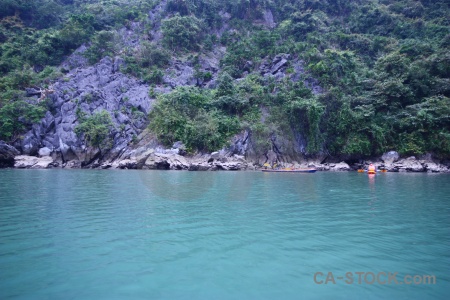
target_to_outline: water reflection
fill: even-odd
[[[29,298],[39,292],[38,297],[53,299],[67,298],[106,299],[118,297],[140,299],[264,299],[329,298],[420,299],[445,298],[449,291],[450,233],[448,196],[450,192],[449,177],[420,174],[381,174],[373,178],[354,173],[276,174],[267,176],[261,172],[221,172],[49,170],[0,171],[0,299]],[[408,287],[371,285],[314,285],[312,275],[319,271],[334,271],[337,275],[359,271],[388,271],[404,274],[435,274],[438,280],[436,285]]]

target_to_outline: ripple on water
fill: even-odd
[[[370,180],[365,175],[352,173],[266,174],[259,172],[160,172],[61,170],[0,170],[0,298],[133,298],[252,299],[342,298],[402,298],[406,299],[443,298],[450,288],[449,270],[450,263],[449,176],[430,176],[423,174],[381,174]],[[312,279],[315,272],[332,272],[337,276],[359,271],[370,272],[398,272],[402,274],[435,274],[439,284],[426,286],[362,285],[347,285],[342,282],[335,285],[316,285]]]

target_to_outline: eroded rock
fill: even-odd
[[[400,160],[392,165],[394,168],[398,169],[399,172],[403,172],[407,171],[412,172],[424,172],[425,170],[424,166],[413,156],[405,159]]]
[[[44,157],[38,158],[37,162],[30,168],[35,169],[45,169],[55,167],[59,166],[58,165],[56,162],[55,164],[53,160],[50,156],[46,156]]]
[[[352,170],[351,168],[346,162],[342,161],[342,162],[335,164],[329,164],[330,169],[328,170],[333,171],[348,171]]]
[[[38,153],[40,157],[50,156],[52,152],[52,150],[47,147],[44,147],[39,149]]]
[[[176,154],[170,154],[154,153],[149,155],[144,164],[142,168],[145,169],[161,169],[170,170],[168,169],[175,170],[188,170],[190,165],[186,158],[180,155]]]
[[[384,153],[381,158],[385,163],[390,164],[391,164],[398,161],[400,157],[398,153],[399,152],[394,151],[390,151],[385,153]]]
[[[65,168],[69,168],[67,169],[76,168],[81,168],[82,164],[81,161],[77,160],[71,160],[69,161],[62,166]]]
[[[53,163],[53,159],[52,158],[48,156],[39,158],[34,156],[22,155],[20,155],[15,157],[15,162],[14,167],[17,168],[25,168],[40,169],[44,169],[49,168],[55,166]]]
[[[14,167],[14,157],[20,154],[18,150],[12,146],[8,145],[4,141],[0,141],[0,168]]]
[[[23,155],[30,155],[49,156],[51,152],[60,153],[62,161],[79,160],[85,165],[98,154],[98,149],[86,146],[83,137],[75,134],[75,129],[79,122],[79,116],[83,114],[88,116],[103,110],[107,111],[111,117],[113,124],[110,137],[112,144],[111,151],[102,153],[104,161],[114,159],[147,125],[147,115],[150,110],[153,101],[148,94],[149,86],[119,72],[120,67],[124,62],[119,58],[112,59],[108,57],[103,58],[100,62],[92,66],[87,66],[82,62],[78,62],[76,54],[72,59],[73,64],[68,63],[67,68],[73,69],[53,85],[54,93],[48,97],[50,108],[43,119],[38,124],[34,124],[31,130],[25,134],[19,146]],[[29,95],[34,95],[30,91]]]
[[[442,164],[431,162],[425,162],[423,165],[425,170],[428,172],[433,173],[446,173],[450,171],[448,167]]]

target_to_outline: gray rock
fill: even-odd
[[[241,155],[234,154],[233,157],[234,159],[241,162],[245,162],[245,157]]]
[[[84,67],[88,65],[88,61],[86,57],[82,54],[89,48],[85,45],[83,45],[80,47],[65,60],[61,65],[63,69],[70,70],[76,68]]]
[[[192,162],[189,167],[188,170],[191,171],[206,171],[211,170],[212,166],[212,165],[206,162]]]
[[[114,61],[113,70],[114,73],[119,72],[121,67],[125,65],[125,62],[123,58],[119,57],[115,57]]]
[[[136,161],[136,165],[137,169],[142,169],[143,167],[150,155],[152,155],[156,152],[155,151],[154,149],[149,149],[144,152],[139,152],[138,150],[135,154],[134,152],[132,158],[133,159]]]
[[[213,164],[220,170],[235,170],[233,171],[241,170],[245,170],[247,167],[247,163],[244,161],[228,160],[225,162],[218,161]]]
[[[399,156],[398,152],[394,151],[390,151],[385,153],[384,153],[381,158],[385,163],[387,163],[391,164],[399,160],[400,156]]]
[[[230,146],[225,148],[223,154],[221,155],[227,156],[231,156],[235,154],[244,156],[246,154],[250,147],[250,132],[246,130],[233,137],[231,141]]]
[[[53,160],[52,158],[48,156],[40,158],[34,156],[20,155],[15,157],[15,162],[14,167],[17,168],[25,168],[40,169],[44,169],[49,168],[53,166]]]
[[[282,67],[286,66],[288,61],[287,60],[283,58],[270,69],[270,73],[273,75],[275,75]]]
[[[15,161],[14,166],[16,168],[30,168],[38,162],[38,158],[34,156],[22,155],[20,155],[15,157]]]
[[[169,163],[170,167],[170,169],[175,170],[188,170],[190,165],[190,162],[184,157],[180,155],[174,155],[168,157],[167,162]]]
[[[43,157],[39,158],[38,158],[37,162],[30,168],[34,169],[45,169],[50,168],[54,166],[52,157],[48,156]]]
[[[197,82],[194,76],[194,68],[180,61],[176,61],[170,68],[166,69],[166,73],[163,78],[164,82],[169,85],[173,88],[180,86],[195,85]]]
[[[267,58],[264,60],[263,60],[259,68],[259,71],[262,76],[264,76],[270,72],[271,65],[269,61],[268,62]]]
[[[197,64],[199,71],[212,73],[211,80],[207,81],[195,78],[194,62],[192,58],[183,57],[171,62],[170,66],[165,70],[164,79],[166,84],[155,87],[149,98],[149,86],[120,72],[120,67],[126,63],[119,57],[112,58],[106,57],[93,66],[88,66],[87,61],[83,54],[87,50],[89,45],[83,45],[62,64],[66,76],[54,84],[55,93],[51,95],[51,106],[44,119],[25,135],[19,147],[24,154],[37,155],[40,149],[47,148],[52,150],[51,155],[67,166],[69,161],[79,161],[81,165],[117,168],[144,168],[156,167],[176,169],[196,168],[201,169],[238,169],[247,168],[245,159],[258,157],[267,162],[267,150],[257,152],[253,149],[250,132],[246,131],[233,138],[230,147],[220,150],[216,163],[220,165],[212,165],[208,162],[211,157],[205,158],[194,166],[191,158],[181,162],[176,156],[186,155],[182,146],[174,145],[172,149],[144,146],[145,150],[134,151],[137,136],[145,129],[148,123],[147,115],[152,109],[154,93],[167,93],[177,86],[196,85],[212,88],[216,87],[221,58],[226,54],[226,48],[222,46],[214,46],[213,50],[199,55]],[[111,116],[114,126],[111,131],[112,144],[110,149],[104,149],[101,153],[86,144],[82,136],[77,136],[74,131],[80,121],[79,117],[83,114],[90,115],[105,109]],[[143,22],[130,22],[126,27],[118,30],[114,40],[119,48],[138,49],[143,33],[156,45],[161,38],[161,17],[165,10],[166,0],[164,0],[149,12],[149,20],[153,26],[147,33]],[[261,74],[277,81],[289,76],[293,80],[293,74],[286,74],[286,67],[290,65],[301,73],[298,80],[312,80],[311,89],[316,90],[317,86],[316,82],[304,75],[304,69],[298,68],[303,66],[288,54],[281,53],[270,59],[264,60],[260,67]],[[284,136],[273,137],[270,147],[274,152],[268,154],[275,161],[288,161],[306,155],[307,141],[296,133],[294,140]],[[228,23],[231,17],[228,13],[220,12],[223,21],[222,28],[213,32],[219,37],[230,28]],[[263,10],[264,26],[272,28],[276,25],[271,10]],[[254,62],[249,60],[243,69],[250,75],[255,68]],[[148,157],[157,157],[157,161],[152,164]],[[35,91],[30,91],[29,95],[35,97]],[[170,155],[164,158],[158,154]],[[315,93],[320,91],[320,86]]]
[[[184,144],[180,141],[178,141],[174,143],[172,147],[174,149],[184,149],[186,148]]]
[[[427,162],[423,165],[426,171],[432,173],[446,173],[450,171],[449,168],[444,165],[432,162]]]
[[[433,155],[430,153],[426,153],[422,155],[419,158],[420,160],[432,162],[433,160]]]
[[[274,28],[276,25],[274,21],[274,18],[271,10],[270,9],[266,9],[263,16],[265,25],[269,28]]]
[[[111,133],[113,140],[111,151],[102,151],[102,155],[106,159],[117,156],[118,151],[131,142],[147,125],[147,115],[154,100],[150,99],[148,95],[148,86],[119,72],[113,72],[121,63],[120,59],[113,60],[106,56],[96,65],[73,70],[63,79],[53,85],[55,92],[52,96],[49,110],[39,124],[34,124],[32,130],[24,134],[24,137],[18,146],[22,153],[28,155],[38,155],[39,149],[45,147],[61,155],[61,159],[66,162],[70,160],[80,160],[85,164],[89,163],[91,158],[97,154],[98,150],[87,146],[82,136],[77,136],[74,131],[79,122],[78,117],[80,113],[88,115],[104,110],[110,113],[114,126]],[[126,125],[124,132],[122,124]]]
[[[187,159],[182,156],[175,154],[164,154],[154,153],[147,158],[143,167],[145,169],[155,169],[188,170],[190,166],[190,164]]]
[[[20,155],[19,151],[15,148],[7,144],[3,141],[0,140],[0,168],[14,167],[14,160],[15,156]]]
[[[222,156],[219,152],[215,151],[217,152],[212,152],[210,156],[212,159],[216,159],[217,160],[221,158]]]
[[[286,77],[286,75],[282,72],[278,72],[274,74],[273,77],[275,80],[279,81]]]
[[[126,159],[119,161],[117,164],[117,168],[122,169],[137,169],[137,161],[132,159]],[[114,168],[114,165],[113,166]]]
[[[42,147],[44,148],[40,148],[38,152],[39,156],[42,157],[46,156],[50,156],[52,152],[52,150],[46,147]]]
[[[218,84],[217,80],[216,79],[212,79],[214,80],[209,81],[207,85],[205,86],[209,89],[213,89],[217,88]]]
[[[348,171],[352,170],[350,166],[346,163],[345,162],[341,162],[336,164],[331,164],[329,165],[330,169],[328,170],[333,171]]]
[[[400,172],[407,172],[405,171],[414,172],[424,172],[425,168],[420,161],[419,161],[413,156],[399,161],[393,164],[393,167],[399,171]]]
[[[108,169],[113,167],[112,163],[107,162],[100,165],[101,170],[102,169]]]
[[[292,64],[294,71],[295,72],[290,75],[290,79],[294,82],[297,82],[302,81],[306,87],[310,88],[312,90],[313,94],[317,95],[323,93],[323,90],[319,83],[319,81],[306,71],[304,64],[304,61],[300,60],[295,60]]]
[[[165,154],[173,155],[177,154],[176,155],[180,154],[180,149],[162,149],[158,151],[158,153]]]
[[[63,167],[66,168],[81,168],[81,161],[77,160],[71,160],[66,163],[65,163]]]

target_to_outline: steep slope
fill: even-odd
[[[79,158],[85,165],[95,161],[121,158],[133,148],[133,143],[148,125],[155,145],[170,147],[180,140],[191,154],[222,150],[224,156],[243,155],[256,163],[302,161],[310,158],[329,161],[345,159],[350,162],[379,155],[388,150],[397,150],[402,155],[422,155],[430,151],[435,158],[448,159],[450,154],[450,38],[447,1],[377,1],[373,0],[345,1],[318,0],[310,1],[252,1],[166,0],[160,1],[131,1],[126,9],[120,2],[85,1],[64,6],[75,15],[65,17],[59,26],[34,32],[26,26],[36,26],[36,17],[21,18],[6,8],[3,14],[2,29],[16,28],[17,33],[3,31],[1,70],[5,76],[0,83],[2,92],[0,116],[2,138],[11,141],[22,153],[35,154],[44,146],[61,162]],[[46,102],[36,103],[39,95],[27,99],[13,91],[33,85],[44,87],[50,83],[55,91]],[[37,48],[9,51],[32,36],[36,41]],[[86,42],[55,70],[44,66],[58,64],[62,57]],[[107,127],[95,122],[103,111],[108,112]],[[46,111],[45,118],[27,133],[22,133]],[[20,69],[15,61],[24,58],[30,66]]]

